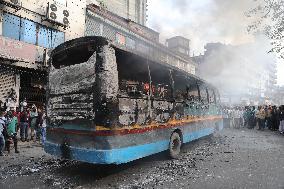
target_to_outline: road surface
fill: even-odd
[[[0,188],[6,189],[59,188],[73,188],[77,189],[90,188],[119,188],[123,189],[150,188],[198,188],[202,189],[211,188],[231,188],[284,189],[284,136],[277,132],[242,129],[225,129],[219,133],[191,143],[184,146],[179,160],[172,160],[168,159],[166,153],[162,153],[126,164],[117,166],[113,165],[104,166],[57,159],[45,153],[40,145],[33,142],[27,143],[20,143],[20,154],[12,153],[0,158]]]

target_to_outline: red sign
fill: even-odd
[[[119,33],[116,33],[116,42],[120,45],[121,45],[125,46],[126,42],[126,40],[125,36]]]
[[[34,45],[23,42],[0,36],[0,57],[7,59],[20,61],[23,62],[35,63],[36,60],[37,50],[36,46]]]

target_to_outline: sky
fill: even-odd
[[[176,0],[148,0],[148,19],[147,26],[159,32],[160,32],[160,40],[163,44],[167,38],[179,35],[189,38],[191,42],[190,46],[191,50],[191,55],[198,55],[204,53],[204,44],[212,42],[220,42],[226,44],[238,45],[247,43],[251,43],[255,40],[253,35],[247,32],[247,26],[254,21],[253,18],[247,18],[244,13],[256,5],[254,0]],[[278,64],[278,85],[284,85],[284,61],[280,60]]]

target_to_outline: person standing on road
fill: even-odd
[[[234,123],[234,128],[240,128],[240,123],[241,125],[240,121],[241,117],[240,112],[238,107],[235,107],[233,111]]]
[[[6,124],[5,111],[1,111],[0,109],[0,156],[3,156],[4,155],[3,152],[5,145],[5,140],[4,135]]]
[[[248,106],[245,106],[245,109],[243,114],[244,126],[245,127],[249,128],[249,121],[250,111]]]
[[[23,142],[27,141],[27,142],[29,141],[28,136],[28,131],[29,127],[28,129],[29,123],[29,115],[26,107],[24,107],[24,109],[22,113],[21,112],[20,121],[21,122],[20,129],[21,141]]]
[[[239,110],[240,122],[240,126],[242,127],[246,126],[244,124],[245,121],[244,120],[244,111],[243,107],[240,107]]]
[[[44,108],[40,114],[39,119],[39,124],[40,132],[42,139],[42,144],[43,146],[46,140],[46,115],[44,110]]]
[[[278,129],[277,121],[278,122],[277,120],[278,118],[278,114],[277,107],[276,106],[272,106],[271,117],[271,126],[273,131],[279,130]]]
[[[229,125],[230,120],[229,119],[229,112],[228,108],[225,107],[223,111],[223,120],[224,126],[225,128],[229,128],[230,124]]]
[[[247,124],[249,125],[248,128],[250,129],[254,129],[256,125],[256,121],[255,112],[256,114],[255,107],[253,106],[249,108],[248,119],[249,123]]]
[[[233,121],[234,123],[233,115],[233,111],[231,107],[228,107],[228,120],[229,118],[228,122],[229,126],[228,124],[228,128],[233,128]]]
[[[7,115],[7,132],[9,140],[8,140],[6,144],[6,148],[9,154],[10,152],[10,142],[11,144],[10,140],[13,140],[15,153],[19,153],[18,149],[17,130],[17,124],[18,122],[17,117],[13,115],[12,111],[9,111]]]
[[[36,140],[39,141],[40,141],[41,131],[41,127],[40,126],[42,123],[42,119],[43,113],[41,108],[38,108],[38,114],[36,126]]]
[[[17,126],[16,131],[18,132],[20,128],[20,111],[18,107],[16,109],[12,109],[12,113],[14,117],[15,116],[16,117],[18,122],[17,121]]]
[[[265,120],[266,116],[264,115],[266,115],[265,110],[264,108],[260,106],[260,108],[258,112],[259,124],[258,122],[259,126],[259,129],[257,130],[264,130],[265,126]]]
[[[237,122],[236,117],[236,111],[234,107],[231,109],[231,113],[232,121],[231,119],[232,123],[231,124],[232,128],[236,128],[236,120]]]
[[[272,130],[272,107],[270,106],[268,106],[266,113],[266,120],[268,121],[266,121],[268,129]]]
[[[284,134],[284,105],[281,105],[279,109],[279,122],[280,120],[279,128],[279,132],[282,134]]]
[[[30,113],[30,122],[31,136],[31,140],[33,140],[35,135],[35,130],[37,126],[37,122],[38,114],[37,109],[35,105],[34,106],[33,104],[32,109]]]
[[[260,129],[260,112],[261,108],[262,107],[258,106],[255,112],[256,123]],[[258,130],[259,130],[259,129],[258,128]]]

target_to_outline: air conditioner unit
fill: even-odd
[[[46,14],[47,19],[55,23],[56,23],[60,24],[64,26],[68,26],[69,24],[69,11],[68,11],[66,6],[64,6],[54,3],[50,3],[52,4],[48,4],[47,11],[47,16]]]
[[[11,3],[15,5],[20,5],[21,4],[20,0],[10,0]]]
[[[0,0],[0,4],[1,3],[9,7],[16,8],[22,7],[21,6],[21,0]]]

